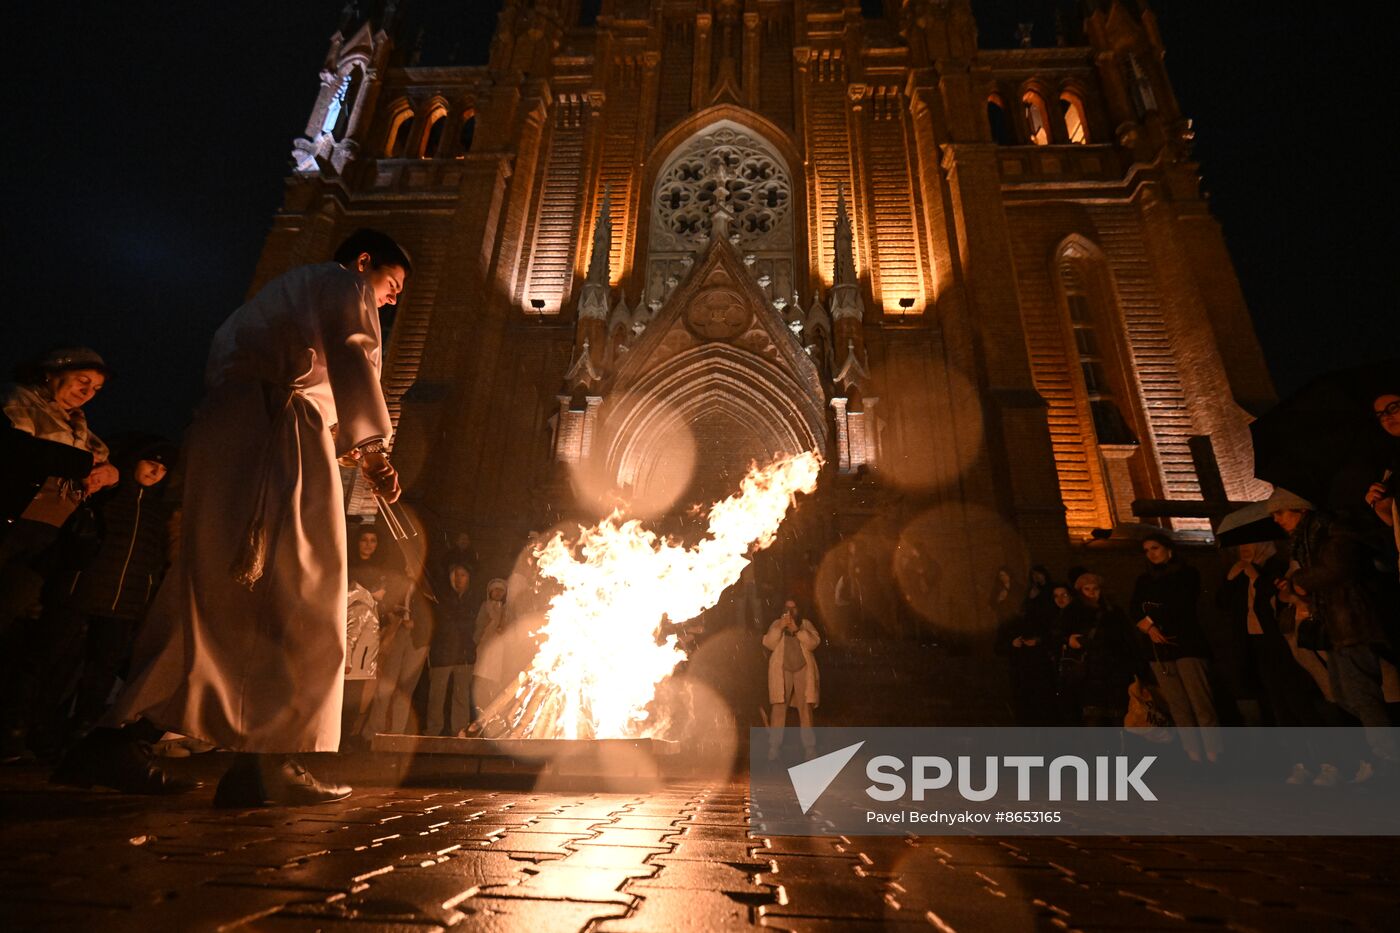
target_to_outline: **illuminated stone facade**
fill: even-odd
[[[819,446],[830,465],[823,491],[792,523],[789,550],[831,555],[848,535],[867,543],[874,575],[893,574],[920,617],[938,621],[983,606],[996,566],[1064,558],[1093,531],[1133,522],[1132,501],[1202,496],[1187,439],[1209,436],[1230,498],[1255,497],[1246,415],[1274,394],[1220,230],[1207,209],[1151,12],[1129,0],[1090,3],[1081,45],[980,50],[968,0],[888,0],[873,19],[856,0],[605,0],[596,22],[582,27],[578,0],[506,0],[486,66],[419,65],[395,46],[394,3],[373,23],[347,24],[333,42],[287,194],[264,253],[259,282],[298,262],[324,259],[339,236],[360,225],[379,226],[403,240],[418,262],[392,332],[386,378],[400,430],[394,454],[420,507],[441,521],[468,525],[486,550],[516,544],[527,529],[599,508],[618,493],[661,512],[731,489],[746,463],[797,446]]]

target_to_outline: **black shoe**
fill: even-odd
[[[184,793],[199,787],[199,782],[172,777],[152,761],[149,751],[140,743],[117,730],[99,729],[91,733],[70,750],[50,777],[50,783],[87,788],[98,786],[114,789],[122,793],[145,795],[170,795]]]
[[[304,806],[337,801],[349,796],[353,789],[346,785],[321,783],[296,761],[278,756],[240,755],[220,781],[213,800],[216,807],[241,809],[274,806]]]

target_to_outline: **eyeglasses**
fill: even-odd
[[[1372,411],[1374,415],[1378,420],[1388,417],[1393,417],[1400,416],[1400,400],[1389,403],[1386,407]]]

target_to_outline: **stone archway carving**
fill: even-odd
[[[760,288],[745,261],[727,239],[711,243],[706,253],[667,299],[638,342],[630,346],[605,393],[608,398],[596,454],[618,486],[636,491],[675,465],[666,459],[680,436],[693,443],[695,479],[684,484],[699,496],[730,495],[751,461],[769,462],[780,454],[829,450],[826,399],[817,367]]]
[[[780,369],[746,351],[724,343],[705,343],[674,356],[631,386],[618,399],[608,422],[607,470],[621,486],[639,490],[644,497],[645,487],[663,477],[679,433],[691,436],[696,444],[695,475],[688,487],[714,498],[714,492],[732,493],[751,461],[768,462],[782,454],[825,449],[825,427],[822,411],[805,386]]]

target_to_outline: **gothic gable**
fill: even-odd
[[[630,348],[614,379],[614,391],[623,389],[680,354],[708,344],[721,343],[754,355],[793,380],[820,404],[824,397],[818,370],[777,311],[771,307],[749,271],[728,242],[714,242],[704,258],[683,283],[678,286],[647,327],[644,337]]]

